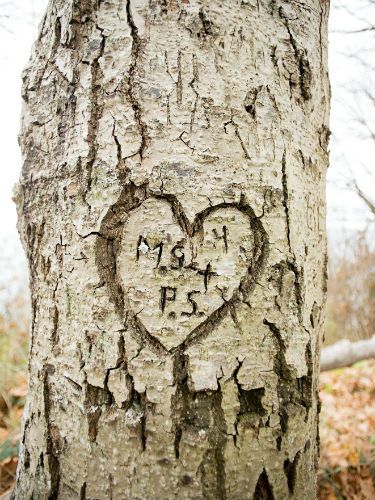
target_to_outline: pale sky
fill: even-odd
[[[332,240],[340,238],[345,232],[364,227],[370,217],[362,204],[348,191],[343,189],[343,177],[348,176],[351,169],[364,187],[372,188],[375,177],[367,178],[361,165],[366,165],[374,171],[375,145],[364,139],[359,137],[358,127],[353,120],[353,114],[357,109],[366,114],[368,104],[352,97],[351,88],[360,86],[360,82],[374,86],[375,82],[371,82],[368,71],[348,57],[360,49],[375,48],[374,33],[353,35],[334,33],[334,31],[361,29],[370,19],[375,25],[375,7],[364,9],[367,0],[332,0],[330,28],[332,32],[330,38],[330,74],[332,89],[331,129],[333,138],[331,142],[331,165],[329,169],[327,192],[328,210],[327,228]],[[13,0],[8,2],[0,2],[0,56],[1,60],[0,97],[1,115],[0,122],[1,152],[2,164],[0,170],[0,208],[1,212],[0,229],[0,283],[4,283],[14,268],[21,273],[24,268],[24,260],[16,229],[16,211],[11,199],[12,187],[18,178],[21,166],[21,158],[17,140],[21,107],[20,87],[21,83],[21,72],[27,61],[36,32],[47,2],[46,0]],[[365,21],[356,21],[351,14],[336,8],[347,4],[358,14],[363,17]],[[369,51],[365,54],[375,67],[374,51]],[[342,106],[345,101],[354,111],[349,113],[347,106]]]
[[[1,152],[0,179],[0,305],[11,298],[18,288],[24,288],[27,276],[25,259],[16,228],[16,212],[14,204],[11,199],[13,185],[17,181],[21,167],[21,157],[17,139],[19,129],[21,106],[20,88],[21,84],[21,72],[28,59],[38,23],[47,4],[46,0],[14,0],[4,1],[0,0],[0,108],[2,112],[0,116],[0,142]]]
[[[358,95],[368,88],[375,98],[375,30],[353,34],[341,33],[348,31],[359,31],[370,26],[375,26],[375,3],[370,4],[370,0],[333,0],[331,5],[329,67],[332,91],[331,118],[330,128],[332,133],[330,145],[330,167],[328,173],[327,198],[328,208],[327,228],[330,239],[342,238],[345,232],[366,227],[371,219],[368,209],[358,198],[349,191],[342,189],[346,179],[352,175],[356,178],[361,188],[375,200],[375,139],[369,140],[367,132],[356,121],[357,116],[365,119],[375,133],[375,102],[370,105],[370,101],[362,98]],[[363,59],[364,65],[357,61],[358,55]],[[365,170],[373,171],[369,176]]]

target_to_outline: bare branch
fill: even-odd
[[[361,34],[367,32],[373,31],[375,30],[375,26],[371,25],[369,26],[361,29],[353,30],[332,30],[331,33],[336,34],[344,34],[348,35],[355,34]]]
[[[366,205],[369,209],[371,213],[375,216],[375,203],[371,201],[369,197],[362,191],[358,185],[357,181],[353,178],[351,185],[353,189],[355,192],[359,197]]]
[[[353,343],[348,340],[342,340],[332,345],[327,347],[322,350],[320,367],[321,371],[326,371],[349,366],[359,361],[375,358],[375,336],[367,340],[363,340]]]

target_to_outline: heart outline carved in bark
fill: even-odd
[[[116,289],[122,295],[123,310],[128,311],[128,319],[143,338],[164,351],[172,352],[184,350],[187,346],[209,333],[231,309],[249,298],[264,268],[268,250],[268,238],[260,219],[256,217],[253,210],[243,199],[238,203],[223,203],[207,207],[196,215],[193,222],[189,221],[176,197],[172,195],[149,195],[131,207],[117,224],[116,242],[114,255],[116,275]],[[226,287],[215,286],[222,281],[226,282]]]

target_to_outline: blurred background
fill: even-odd
[[[330,75],[332,88],[331,137],[331,163],[328,174],[327,197],[328,208],[327,225],[329,244],[329,287],[325,346],[343,339],[355,341],[375,336],[375,0],[331,0],[330,35]],[[27,266],[16,228],[16,211],[11,199],[13,186],[19,176],[21,161],[17,140],[21,107],[21,72],[28,59],[47,0],[12,0],[0,2],[0,130],[2,157],[0,172],[0,307],[0,496],[12,487],[16,469],[21,416],[27,389],[27,367],[29,308]],[[322,408],[320,429],[321,437],[321,458],[319,476],[319,499],[375,499],[375,360],[366,360],[349,367],[321,373],[320,389]]]

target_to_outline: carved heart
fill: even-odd
[[[256,278],[263,266],[265,243],[263,228],[249,206],[225,203],[208,208],[196,216],[194,222],[190,223],[184,214],[181,206],[174,198],[150,197],[130,213],[123,229],[117,267],[126,305],[132,311],[140,327],[154,337],[169,351],[204,333],[244,296],[248,296]]]

